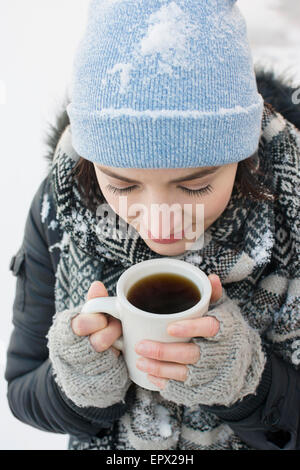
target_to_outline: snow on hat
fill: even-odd
[[[72,144],[77,153],[88,160],[105,166],[143,168],[182,168],[221,165],[242,160],[253,154],[257,149],[260,137],[263,102],[262,96],[258,93],[245,20],[233,0],[90,0],[87,25],[75,56],[73,66],[71,101],[67,109],[71,124]]]

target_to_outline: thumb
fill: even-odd
[[[101,297],[105,297],[109,295],[108,294],[107,290],[104,285],[101,281],[94,281],[91,285],[88,291],[86,298],[87,301],[93,298]]]
[[[87,301],[93,298],[100,297],[104,297],[108,296],[108,294],[107,290],[104,285],[101,281],[94,281],[91,285],[88,291],[86,298]],[[114,347],[112,345],[111,348],[117,357],[120,355],[120,351]]]

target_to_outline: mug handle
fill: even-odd
[[[83,306],[81,310],[80,314],[95,313],[105,313],[109,314],[113,316],[121,321],[120,315],[117,311],[117,296],[113,297],[99,297],[88,300]],[[121,351],[123,351],[124,345],[123,336],[122,336],[116,340],[112,345],[112,346]]]

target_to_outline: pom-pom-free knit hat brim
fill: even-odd
[[[246,24],[234,0],[93,0],[90,2],[87,26],[74,60],[71,102],[67,109],[71,121],[72,145],[79,155],[93,162],[107,166],[135,168],[181,168],[220,165],[240,161],[252,155],[257,149],[261,131],[263,100],[257,89],[253,64],[247,37]]]

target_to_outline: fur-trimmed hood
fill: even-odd
[[[255,71],[258,90],[265,102],[269,104],[287,120],[294,124],[300,131],[300,103],[296,104],[292,99],[293,95],[300,87],[295,87],[291,85],[291,80],[284,73],[280,74],[272,70],[257,68]],[[70,101],[68,94],[64,99],[62,104],[57,112],[53,124],[48,122],[48,127],[45,132],[44,142],[45,142],[47,149],[45,156],[50,168],[57,144],[65,128],[70,122],[66,109]]]

